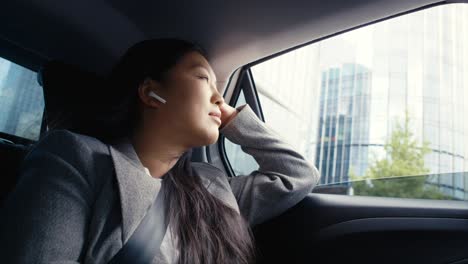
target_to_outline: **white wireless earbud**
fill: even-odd
[[[150,96],[161,102],[165,104],[166,102],[166,100],[159,96],[157,94],[152,91],[151,91],[147,94]]]

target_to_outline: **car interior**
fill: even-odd
[[[261,119],[265,121],[251,69],[255,65],[307,45],[368,25],[410,13],[443,5],[468,4],[466,1],[397,0],[266,1],[262,0],[246,1],[126,1],[120,0],[94,1],[21,0],[2,2],[0,10],[0,57],[37,73],[37,82],[43,90],[45,108],[43,113],[37,113],[41,118],[40,135],[51,129],[67,129],[79,133],[93,135],[93,127],[87,124],[86,117],[92,115],[100,101],[105,99],[106,93],[101,89],[103,80],[110,68],[129,46],[143,39],[163,37],[177,37],[195,41],[207,50],[218,80],[218,89],[231,106],[235,106],[242,91],[246,101]],[[301,202],[281,215],[254,228],[255,241],[260,253],[259,263],[342,263],[346,262],[369,263],[468,263],[468,205],[465,201],[340,195],[340,186],[319,185]],[[22,160],[27,151],[39,139],[30,139],[0,131],[0,159],[1,183],[0,198],[2,202],[14,187]],[[209,162],[223,170],[229,178],[236,176],[225,150],[224,140],[221,136],[216,144],[195,149],[193,161]]]

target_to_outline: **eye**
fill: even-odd
[[[209,81],[209,78],[205,76],[197,76],[201,79],[207,79],[205,80]]]

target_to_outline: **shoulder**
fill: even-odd
[[[227,177],[223,171],[215,166],[209,163],[205,162],[192,162],[192,167],[197,174],[203,179],[201,180],[206,180],[212,184],[215,182],[219,184],[220,183],[224,182],[224,178],[226,183],[228,183],[227,178]]]
[[[94,181],[92,175],[96,174],[99,167],[106,167],[111,166],[109,150],[107,145],[96,138],[62,129],[60,130],[54,130],[48,133],[33,146],[25,157],[24,165],[27,165],[29,161],[39,160],[47,156],[58,162],[66,163],[72,168],[87,178],[88,181]],[[50,158],[45,160],[51,160]]]
[[[206,184],[207,189],[210,193],[224,202],[238,212],[239,210],[237,203],[231,188],[228,180],[228,176],[220,169],[213,165],[205,162],[193,162],[192,165],[196,172]]]
[[[99,140],[93,137],[77,133],[63,129],[58,130],[54,130],[49,132],[40,140],[34,146],[33,150],[37,149],[46,150],[55,153],[61,153],[69,151],[77,150],[84,151],[97,151],[103,148],[105,144]]]
[[[211,172],[213,173],[225,175],[225,174],[222,170],[215,166],[209,163],[205,162],[191,162],[192,166],[195,170],[202,171]]]

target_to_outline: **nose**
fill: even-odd
[[[219,105],[223,104],[224,100],[223,96],[219,93],[217,89],[215,87],[214,92],[212,97],[212,101],[216,104]]]

